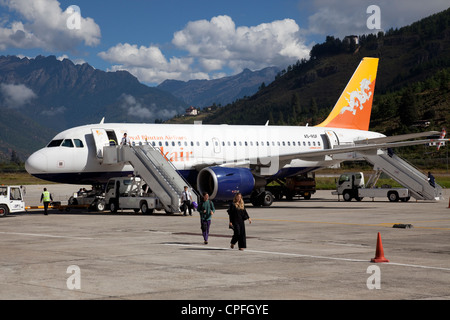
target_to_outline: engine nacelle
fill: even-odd
[[[197,178],[197,187],[201,194],[205,192],[209,193],[210,199],[227,200],[233,200],[235,193],[239,192],[244,196],[249,195],[255,187],[255,180],[250,170],[245,168],[208,167],[200,171]]]

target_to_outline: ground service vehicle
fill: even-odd
[[[292,177],[288,177],[284,179],[279,179],[275,180],[275,183],[269,184],[265,189],[273,194],[274,198],[278,200],[282,199],[285,196],[287,200],[291,200],[295,197],[304,197],[305,200],[309,200],[316,191],[315,175],[313,172],[312,177],[307,174],[303,174]]]
[[[103,211],[105,208],[105,202],[103,194],[103,188],[95,188],[92,190],[88,191],[83,188],[73,194],[69,199],[67,208],[75,207],[80,207],[92,209],[98,211]]]
[[[153,213],[154,209],[160,210],[163,208],[159,200],[150,190],[147,184],[139,177],[118,177],[109,179],[105,191],[105,203],[112,213],[120,209],[133,209],[136,213],[140,211],[144,214]]]
[[[376,197],[387,197],[391,202],[404,201],[408,201],[410,198],[410,194],[408,188],[390,188],[392,187],[381,188],[369,187],[365,185],[364,178],[364,174],[361,172],[351,172],[342,174],[341,175],[336,183],[337,190],[332,192],[333,195],[342,195],[345,201],[350,201],[353,199],[360,201],[365,197],[375,198]]]
[[[0,185],[0,217],[5,216],[10,213],[19,212],[25,211],[24,192],[21,186],[10,186]]]

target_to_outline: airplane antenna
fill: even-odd
[[[105,117],[103,117],[100,122],[100,124],[103,124],[105,119]]]
[[[268,127],[269,121],[268,119],[265,125],[266,127],[267,125]]]

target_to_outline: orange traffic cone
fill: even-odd
[[[389,262],[389,260],[384,257],[384,252],[381,239],[380,233],[378,231],[377,241],[376,254],[375,258],[371,259],[371,262],[380,263],[385,262]]]

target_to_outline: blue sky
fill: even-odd
[[[32,58],[38,55],[55,55],[61,59],[66,57],[77,63],[87,62],[96,68],[107,71],[128,70],[142,82],[153,86],[167,79],[189,80],[194,79],[212,79],[237,73],[244,68],[255,70],[274,65],[284,67],[306,57],[313,44],[323,42],[327,34],[342,38],[346,35],[368,33],[406,25],[449,7],[448,0],[430,0],[426,2],[419,0],[344,0],[340,1],[328,0],[226,0],[163,0],[112,0],[108,1],[92,0],[0,0],[0,55],[18,55]],[[369,30],[366,22],[370,15],[366,11],[370,4],[379,5],[381,26],[379,30]],[[75,12],[68,9],[72,4],[80,8],[80,16]],[[72,18],[72,28],[66,23]]]

